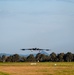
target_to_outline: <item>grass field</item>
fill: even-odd
[[[74,75],[74,62],[48,62],[38,63],[34,65],[33,65],[30,63],[26,63],[28,62],[24,63],[0,63],[0,75]]]

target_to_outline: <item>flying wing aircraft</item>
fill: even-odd
[[[43,50],[50,51],[50,49],[46,49],[34,48],[29,48],[27,49],[21,49],[22,51],[27,50],[35,51],[39,51]]]

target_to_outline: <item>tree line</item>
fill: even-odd
[[[4,55],[0,56],[0,62],[74,62],[74,54],[70,53],[72,52],[62,53],[57,54],[53,52],[49,55],[47,55],[39,53],[35,56],[32,54],[30,54],[30,55],[26,57],[24,56],[20,56],[19,54],[15,54],[8,56]]]

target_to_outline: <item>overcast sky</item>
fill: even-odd
[[[27,53],[25,54],[29,53],[25,51],[23,52],[19,49],[24,48],[30,48],[34,47],[43,48],[47,48],[51,49],[50,53],[53,52],[59,53],[62,52],[73,52],[74,54],[74,1],[72,0],[0,0],[0,53],[18,53],[22,54]]]

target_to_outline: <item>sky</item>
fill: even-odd
[[[11,53],[15,54],[16,53],[21,54],[25,54],[32,53],[29,51],[24,51],[24,52],[19,49],[26,48],[31,48],[36,47],[45,49],[47,48],[52,50],[48,53],[56,52],[54,53],[58,53],[65,52],[63,53],[70,52],[74,53],[74,1],[72,0],[0,0],[0,53]]]

